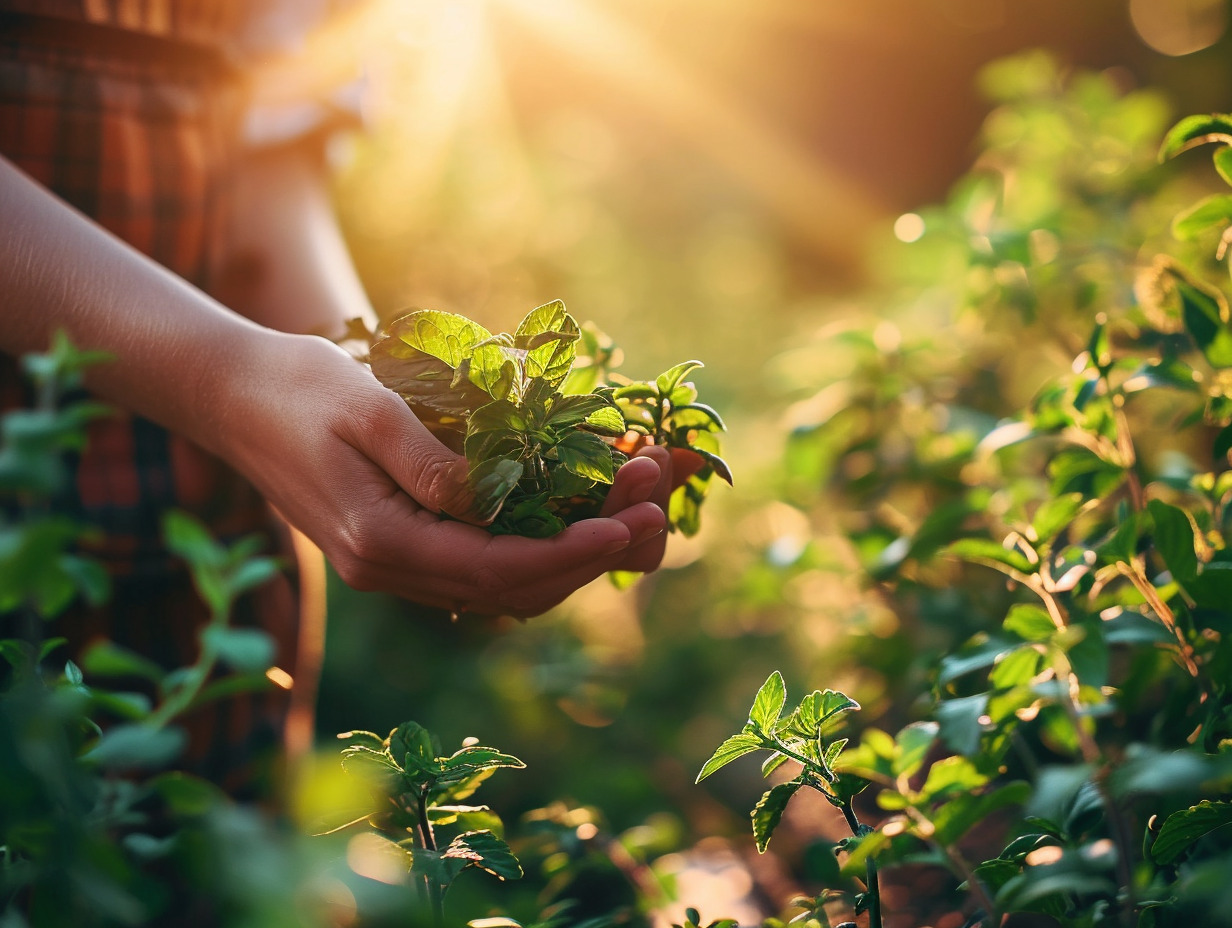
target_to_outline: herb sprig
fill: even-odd
[[[513,333],[493,333],[463,315],[423,309],[395,319],[371,345],[369,360],[374,376],[399,395],[442,442],[467,457],[475,518],[495,533],[549,538],[574,522],[598,514],[621,464],[642,445],[653,444],[687,450],[700,458],[697,468],[673,493],[669,514],[670,527],[690,536],[700,528],[700,508],[715,474],[731,484],[731,471],[721,456],[717,434],[726,428],[717,411],[699,401],[696,387],[684,378],[703,364],[693,360],[677,364],[651,381],[635,381],[612,376],[607,368],[614,356],[610,343],[592,329],[580,327],[559,300],[532,309]]]

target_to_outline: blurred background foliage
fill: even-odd
[[[334,585],[317,727],[322,751],[334,752],[333,734],[358,727],[383,732],[412,717],[452,741],[471,734],[522,757],[529,769],[490,784],[487,797],[515,834],[564,834],[538,862],[525,844],[526,883],[472,888],[524,913],[561,891],[593,904],[678,881],[683,903],[717,905],[706,917],[767,914],[834,865],[815,843],[830,828],[827,808],[793,806],[767,857],[753,855],[745,809],[758,774],[735,766],[694,787],[699,765],[746,711],[748,696],[776,668],[792,690],[839,687],[863,703],[862,723],[888,728],[909,720],[943,653],[966,638],[1006,600],[1002,583],[980,569],[927,563],[929,519],[961,518],[967,492],[984,478],[970,452],[1001,418],[1023,408],[1081,349],[1098,314],[1131,305],[1136,268],[1162,250],[1209,264],[1212,243],[1174,243],[1169,220],[1214,182],[1208,165],[1188,159],[1160,168],[1154,156],[1164,130],[1181,114],[1232,108],[1232,44],[1223,0],[882,0],[861,4],[783,0],[403,0],[384,3],[368,26],[371,129],[338,151],[337,200],[359,268],[381,314],[426,307],[468,314],[494,330],[507,328],[532,307],[559,297],[577,318],[593,320],[623,348],[625,374],[644,377],[688,356],[706,362],[695,380],[727,420],[736,489],[713,491],[698,539],[672,538],[664,568],[625,592],[600,580],[528,626],[447,616]],[[1008,491],[986,493],[991,514],[1013,509]],[[576,860],[565,888],[560,853]]]

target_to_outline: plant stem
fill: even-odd
[[[1205,695],[1210,695],[1206,682],[1201,675],[1193,655],[1193,650],[1176,622],[1175,615],[1159,595],[1158,591],[1146,576],[1144,568],[1137,557],[1130,562],[1118,562],[1117,567],[1120,573],[1128,578],[1136,589],[1145,599],[1160,621],[1173,635],[1177,639],[1179,655],[1187,671],[1201,687]]]
[[[866,861],[866,876],[865,880],[869,902],[868,908],[869,918],[869,928],[882,928],[882,918],[878,874],[876,863],[871,856]],[[849,799],[841,804],[843,814],[854,836],[861,837],[862,828]]]
[[[162,728],[183,712],[189,708],[208,680],[218,657],[216,650],[209,642],[208,636],[203,636],[201,653],[182,684],[147,718],[145,724],[156,729]],[[210,626],[224,626],[228,618],[228,611],[222,610],[211,617]]]
[[[428,791],[426,787],[421,789],[417,798],[418,808],[416,831],[422,848],[433,853],[437,850],[434,834],[428,818]],[[441,885],[428,873],[424,873],[423,878],[435,924],[440,928],[444,923],[443,893]]]

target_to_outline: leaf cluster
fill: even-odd
[[[996,925],[1010,912],[1040,913],[1069,928],[1111,925],[1169,926],[1221,918],[1231,898],[1217,877],[1232,863],[1229,823],[1232,729],[1229,636],[1232,631],[1228,504],[1232,496],[1232,326],[1225,280],[1212,279],[1209,263],[1167,253],[1141,266],[1119,265],[1120,289],[1107,282],[1088,332],[1069,346],[1073,363],[1047,381],[1026,406],[998,419],[966,415],[970,438],[948,442],[948,455],[935,455],[937,433],[921,430],[897,471],[872,470],[851,492],[872,510],[903,498],[932,502],[884,533],[853,517],[852,546],[863,554],[869,582],[908,608],[938,591],[948,592],[953,621],[977,627],[936,656],[925,716],[893,733],[869,727],[853,747],[783,722],[783,681],[774,674],[758,694],[745,729],[725,741],[703,768],[700,779],[746,753],[770,750],[766,773],[793,759],[801,774],[767,791],[752,812],[755,841],[761,850],[800,786],[817,786],[841,809],[845,794],[832,788],[845,775],[868,785],[880,811],[874,827],[856,827],[842,846],[848,876],[910,860],[948,869],[972,924]],[[1213,144],[1216,175],[1232,185],[1232,116],[1216,115],[1183,119],[1164,139],[1161,158]],[[1227,194],[1215,194],[1177,216],[1172,229],[1181,241],[1212,245],[1216,261],[1226,261],[1232,223]],[[875,428],[893,399],[849,387],[837,417],[818,424],[819,433],[842,434],[839,415]],[[1018,309],[1043,313],[1050,269],[1035,270],[1029,250],[1020,263],[1031,270]],[[911,352],[881,352],[889,381],[876,389],[901,396]],[[880,439],[847,433],[854,449],[876,453]],[[1011,305],[1002,292],[986,309],[1000,313]],[[861,901],[873,905],[877,885],[870,880]],[[990,831],[1003,850],[987,857]],[[1003,216],[994,211],[984,230],[995,229]],[[1007,247],[989,234],[990,254]]]
[[[502,879],[520,879],[523,875],[521,864],[499,834],[502,827],[499,817],[487,806],[466,803],[485,779],[501,768],[522,769],[523,761],[468,738],[458,750],[444,755],[438,738],[416,722],[406,721],[382,738],[368,731],[351,731],[338,736],[349,743],[341,752],[344,769],[363,780],[371,790],[374,809],[350,825],[366,822],[406,853],[411,873],[423,881],[437,905],[459,874],[470,867],[480,869]],[[445,846],[438,844],[437,827],[453,826],[457,832]]]
[[[597,514],[619,467],[639,445],[648,442],[690,450],[702,459],[698,470],[675,494],[669,516],[673,525],[689,535],[697,531],[700,505],[714,473],[731,482],[730,470],[719,456],[716,434],[725,427],[717,412],[697,401],[697,390],[683,378],[702,364],[692,361],[673,367],[653,381],[602,383],[612,352],[600,335],[580,326],[558,300],[531,310],[513,333],[494,334],[464,316],[433,310],[419,310],[394,320],[371,345],[369,360],[374,375],[388,388],[398,393],[440,440],[467,458],[474,509],[463,514],[490,525],[492,533],[548,538],[575,521]],[[579,365],[579,344],[585,352]]]

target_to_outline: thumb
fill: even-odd
[[[382,405],[384,412],[377,427],[370,430],[366,446],[361,449],[405,492],[425,509],[479,525],[491,522],[508,489],[492,505],[490,482],[471,475],[466,457],[445,446],[399,397],[382,387],[381,391],[389,398]]]

